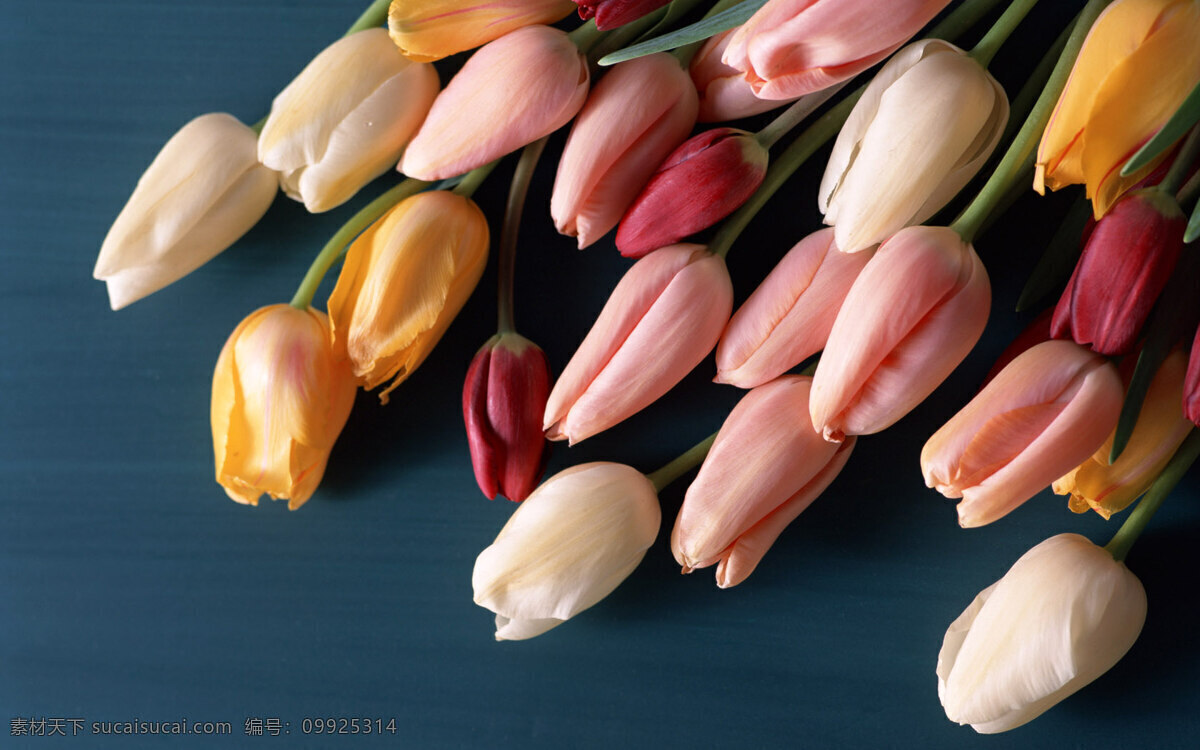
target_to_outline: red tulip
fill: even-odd
[[[596,21],[596,28],[603,30],[612,29],[634,21],[650,13],[667,4],[670,0],[574,0],[579,7],[579,18],[586,20],[594,17]]]

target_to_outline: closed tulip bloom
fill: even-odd
[[[726,64],[743,72],[757,96],[767,99],[789,99],[826,88],[849,78],[883,60],[914,35],[948,4],[950,0],[895,0],[882,12],[877,0],[771,0],[746,21],[730,41],[722,58]]]
[[[389,8],[387,25],[392,40],[404,55],[415,61],[430,62],[483,45],[521,27],[537,24],[553,24],[569,14],[576,8],[570,0],[501,0],[497,2],[485,2],[481,0],[392,0]]]
[[[824,349],[837,314],[852,285],[874,253],[874,249],[858,253],[840,253],[834,241],[834,229],[827,228],[807,236],[791,249],[733,315],[716,350],[717,375],[714,381],[749,389],[769,382]]]
[[[1120,355],[1132,352],[1150,312],[1173,272],[1181,252],[1187,220],[1174,198],[1153,188],[1130,193],[1096,224],[1090,235],[1070,280],[1054,311],[1050,330],[1056,338],[1070,338],[1103,354]]]
[[[684,244],[663,247],[636,262],[619,282],[586,337],[553,386],[542,423],[550,440],[566,439],[573,444],[613,426],[649,405],[680,381],[712,350],[729,318],[732,307],[732,286],[724,260],[698,245]]]
[[[929,395],[967,355],[985,328],[990,306],[990,287],[985,268],[971,246],[949,228],[919,226],[903,229],[882,245],[853,283],[835,319],[825,349],[815,373],[810,408],[813,424],[829,440],[841,440],[844,435],[874,434],[896,422]]]
[[[1113,441],[1112,434],[1098,450],[1075,469],[1053,483],[1054,493],[1070,496],[1069,505],[1074,512],[1084,513],[1090,508],[1106,519],[1126,508],[1145,492],[1162,471],[1194,426],[1182,413],[1180,408],[1187,360],[1181,351],[1175,351],[1163,362],[1149,387],[1128,443],[1115,462],[1108,463]]]
[[[431,65],[414,62],[400,53],[382,28],[365,30],[343,38],[322,51],[275,99],[257,146],[261,162],[281,173],[281,185],[290,198],[303,202],[310,212],[322,212],[338,206],[353,196],[360,188],[393,166],[429,111],[439,87],[437,72]]]
[[[1188,366],[1186,372],[1183,393],[1183,410],[1185,417],[1200,427],[1200,328],[1197,329],[1190,352]]]
[[[254,506],[263,492],[273,499],[287,499],[289,509],[295,510],[307,501],[320,483],[331,449],[347,419],[357,391],[348,363],[331,348],[327,316],[313,309],[301,310],[282,303],[256,310],[236,327],[221,351],[213,376],[211,412],[216,478],[232,500]]]
[[[1119,374],[1108,360],[1070,342],[1050,341],[1034,346],[1016,358],[926,442],[921,454],[921,466],[926,484],[949,498],[963,498],[957,507],[961,527],[978,527],[998,520],[1096,452],[1116,425],[1124,393]]]
[[[671,0],[574,0],[578,6],[580,18],[586,20],[594,17],[597,29],[606,30],[613,29],[638,19],[650,13],[667,4]]]
[[[544,470],[547,452],[541,421],[550,387],[550,375],[546,356],[537,345],[516,333],[511,331],[496,334],[477,352],[466,374],[462,400],[463,411],[473,469],[479,487],[490,500],[500,494],[515,502],[523,501],[535,488]]]
[[[924,222],[947,204],[979,170],[997,145],[1008,119],[1009,105],[1003,88],[984,68],[954,45],[938,40],[922,40],[902,49],[875,75],[840,131],[821,182],[818,201],[826,224],[835,226],[838,247],[844,252],[855,252],[882,242],[901,228]]]
[[[855,438],[836,444],[825,441],[813,428],[807,412],[812,378],[786,375],[747,393],[724,422],[695,480],[689,486],[671,536],[672,552],[685,573],[717,563],[716,580],[721,588],[733,587],[748,577],[782,531],[833,481],[849,457]]]
[[[434,348],[474,289],[486,265],[489,237],[487,222],[481,210],[471,200],[446,191],[423,192],[402,201],[364,231],[349,247],[340,275],[328,303],[335,344],[344,349],[364,387],[370,389],[392,380],[379,396],[386,403],[388,393],[412,374]]]
[[[764,99],[756,95],[752,86],[745,78],[741,71],[722,62],[723,53],[733,35],[738,31],[736,27],[707,39],[689,64],[689,72],[699,96],[698,122],[722,122],[742,119],[778,108],[786,104],[791,100]]]
[[[589,73],[586,59],[565,32],[545,26],[535,25],[520,28],[481,47],[472,55],[437,98],[422,127],[405,152],[399,168],[404,174],[423,180],[444,179],[468,172],[552,133],[572,119],[583,105],[589,90]]]
[[[1101,13],[1090,30],[1043,135],[1037,153],[1034,187],[1038,192],[1083,183],[1097,218],[1103,216],[1117,199],[1155,167],[1155,161],[1127,177],[1120,176],[1120,168],[1139,147],[1162,127],[1200,80],[1200,4],[1194,0],[1116,0]]]
[[[618,227],[616,246],[625,257],[639,258],[653,250],[673,243],[713,225],[737,209],[755,192],[765,176],[769,158],[767,150],[748,132],[732,128],[716,128],[690,138],[668,155],[626,211]]]
[[[938,695],[949,720],[970,725],[981,734],[1005,732],[1029,722],[1106,672],[1123,657],[1139,636],[1147,610],[1146,592],[1137,577],[1105,550],[1077,534],[1060,534],[1044,541],[1025,553],[1001,579],[980,593],[948,629],[937,661]]]
[[[663,160],[688,136],[695,122],[698,97],[687,73],[674,56],[660,52],[615,65],[596,86],[572,128],[558,166],[551,201],[551,214],[560,233],[577,237],[580,250],[588,246],[612,229]]]
[[[194,118],[168,141],[139,180],[136,187],[104,239],[95,267],[94,278],[105,281],[113,311],[124,307],[182,278],[235,242],[265,214],[277,193],[278,179],[273,171],[257,162],[255,132],[229,114],[213,113]]]
[[[599,602],[632,573],[657,535],[662,516],[654,487],[644,475],[629,466],[602,461],[571,467],[546,480],[517,509],[491,545],[477,557],[472,577],[475,603],[496,613],[496,640],[521,640],[540,635]]]

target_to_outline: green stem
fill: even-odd
[[[1117,561],[1124,561],[1132,546],[1167,496],[1182,478],[1192,464],[1200,454],[1200,430],[1193,429],[1130,515],[1114,535],[1105,548]]]
[[[962,35],[968,29],[985,16],[1001,0],[965,0],[942,21],[934,26],[925,34],[923,38],[935,38],[947,40],[952,40]]]
[[[248,127],[257,134],[261,135],[262,130],[266,123],[269,118],[269,115],[263,117],[259,120],[253,124]]]
[[[709,436],[667,464],[646,476],[654,485],[656,492],[661,492],[665,487],[702,462],[707,455],[718,433],[714,433]]]
[[[461,197],[470,198],[487,177],[498,164],[501,159],[498,159],[472,170],[462,177],[461,181],[453,188],[453,192]]]
[[[345,37],[364,30],[378,27],[386,22],[391,0],[374,0],[347,31]]]
[[[1200,126],[1195,126],[1191,131],[1180,148],[1167,174],[1159,185],[1159,189],[1172,196],[1176,195],[1187,176],[1191,166],[1200,154]]]
[[[358,212],[334,234],[314,260],[289,304],[300,309],[308,309],[325,274],[354,238],[392,207],[404,199],[416,194],[426,187],[429,183],[414,179],[408,178],[378,197]]]
[[[1179,190],[1176,194],[1176,199],[1181,207],[1190,204],[1200,196],[1200,171],[1197,171]]]
[[[572,31],[567,35],[582,53],[587,54],[591,49],[602,37],[604,33],[596,27],[594,18],[587,21]]]
[[[1112,0],[1089,0],[1073,26],[1071,33],[1046,86],[999,164],[977,196],[951,226],[968,244],[973,241],[996,204],[1008,190],[1009,185],[1019,175],[1022,164],[1034,150],[1062,91],[1085,38],[1096,18]]]
[[[1036,4],[1037,0],[1014,0],[1001,16],[969,53],[980,65],[986,68],[1000,48],[1031,9]]]
[[[783,136],[836,94],[850,82],[848,80],[817,92],[803,96],[797,100],[755,135],[756,140],[764,149],[769,149]]]
[[[514,331],[514,313],[513,292],[518,234],[523,210],[532,176],[549,137],[546,136],[526,146],[515,168],[506,207],[499,245],[498,276],[498,331],[502,333]]]

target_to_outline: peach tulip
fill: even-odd
[[[732,286],[724,260],[696,244],[678,244],[656,250],[635,263],[617,285],[585,339],[556,381],[547,402],[543,425],[550,440],[567,439],[572,444],[603,431],[641,410],[671,389],[713,349],[730,316],[733,295]]]
[[[1013,360],[985,388],[926,442],[921,454],[921,466],[926,484],[950,498],[963,498],[957,507],[960,525],[967,527],[983,526],[1000,518],[1091,456],[1115,428],[1123,397],[1122,382],[1115,368],[1107,359],[1069,341],[1053,340],[1034,346]]]
[[[590,86],[587,60],[565,32],[545,26],[537,25],[522,27],[481,47],[471,56],[436,99],[423,125],[407,148],[398,169],[405,174],[423,180],[438,180],[462,174],[492,161],[557,130],[571,120],[584,104]]]
[[[812,378],[787,375],[747,392],[724,422],[695,480],[689,486],[671,536],[671,548],[684,573],[718,563],[716,579],[721,588],[733,587],[748,577],[784,528],[815,500],[835,478],[849,457],[855,441],[854,437],[838,445],[824,440],[814,429],[807,413]]]
[[[560,160],[551,199],[551,214],[560,233],[577,237],[579,249],[587,247],[617,225],[625,211],[662,162],[689,134],[696,120],[697,96],[693,84],[678,60],[665,52],[617,64],[603,77],[592,92],[574,124]]]
[[[746,80],[741,71],[722,62],[722,56],[737,27],[713,36],[706,40],[689,64],[689,72],[699,96],[698,122],[722,122],[741,119],[772,110],[787,104],[790,100],[767,99],[758,97],[750,83]]]
[[[714,381],[748,389],[769,382],[824,348],[839,310],[853,283],[873,255],[875,250],[851,254],[839,252],[834,241],[834,229],[826,228],[807,236],[791,249],[733,315],[716,350],[717,374]]]
[[[905,228],[883,243],[852,285],[835,320],[815,375],[810,410],[814,426],[829,440],[841,440],[844,435],[872,434],[892,425],[928,396],[968,354],[985,328],[990,306],[990,286],[986,272],[974,249],[949,228],[920,226]]]
[[[388,13],[388,30],[392,40],[404,55],[415,61],[430,62],[486,44],[516,29],[533,24],[552,24],[570,14],[576,7],[570,0],[392,0]]]

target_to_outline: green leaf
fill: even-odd
[[[744,23],[760,8],[766,4],[766,0],[745,0],[734,7],[676,31],[635,44],[604,56],[599,61],[599,65],[608,66],[657,52],[670,50],[703,40]]]
[[[1069,278],[1082,250],[1080,240],[1083,229],[1092,211],[1090,204],[1081,194],[1071,207],[1027,281],[1021,293],[1016,306],[1018,313],[1031,308],[1049,294],[1064,285]]]
[[[1123,176],[1128,176],[1151,162],[1179,140],[1194,125],[1200,121],[1200,84],[1196,85],[1188,96],[1164,126],[1129,159],[1119,173]]]
[[[1185,231],[1184,240],[1185,244],[1188,244],[1200,237],[1200,201],[1193,208],[1192,212]]]

